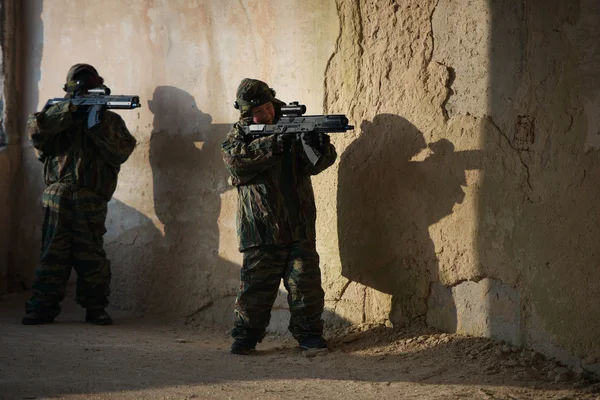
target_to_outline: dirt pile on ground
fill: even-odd
[[[585,388],[592,393],[600,393],[600,381],[597,376],[580,368],[568,368],[553,360],[548,360],[541,354],[535,351],[518,348],[502,342],[497,342],[490,339],[443,333],[421,325],[400,329],[393,329],[382,324],[364,324],[330,332],[330,347],[335,351],[373,356],[377,356],[379,361],[390,359],[409,361],[413,360],[436,359],[447,368],[457,371],[466,367],[477,370],[479,374],[490,377],[497,375],[509,376],[511,380],[524,382],[535,381],[558,384],[571,384],[575,388]],[[468,378],[467,371],[459,376],[459,378]]]

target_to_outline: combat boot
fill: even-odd
[[[254,351],[257,343],[255,339],[244,338],[242,339],[236,339],[232,345],[230,352],[233,354],[243,355],[247,355]]]
[[[98,325],[112,325],[113,321],[109,314],[103,309],[91,309],[93,310],[88,309],[86,313],[85,320],[90,323]]]
[[[35,325],[54,322],[54,317],[52,317],[33,311],[28,311],[22,319],[22,321],[21,321],[23,325]]]
[[[306,350],[328,350],[328,346],[326,340],[320,335],[316,335],[312,334],[307,336],[299,341],[299,348]]]

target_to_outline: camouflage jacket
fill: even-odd
[[[240,128],[244,121],[235,124],[222,146],[223,159],[231,176],[231,184],[237,187],[238,197],[237,225],[240,251],[256,246],[273,244],[286,245],[298,240],[306,239],[315,240],[316,209],[310,175],[315,175],[332,165],[337,156],[334,146],[329,144],[322,150],[323,157],[316,166],[312,166],[305,155],[300,142],[294,141],[291,150],[282,154],[274,151],[276,145],[274,136],[261,137],[253,140],[246,137]]]
[[[126,161],[134,149],[137,141],[130,133],[121,117],[117,114],[109,111],[105,112],[98,128],[89,130],[84,126],[85,120],[74,120],[70,111],[71,102],[67,100],[50,107],[46,111],[30,114],[27,123],[27,131],[39,160],[44,163],[44,177],[46,185],[50,186],[56,183],[73,184],[89,189],[109,202],[116,188],[120,165]]]

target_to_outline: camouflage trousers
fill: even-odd
[[[321,335],[323,331],[323,323],[321,316],[324,306],[324,292],[321,286],[321,275],[319,267],[319,256],[316,250],[314,241],[300,241],[288,246],[261,246],[248,249],[243,252],[243,265],[241,271],[241,283],[235,305],[235,323],[231,335],[236,339],[251,338],[260,341],[264,338],[266,329],[270,320],[272,307],[277,295],[281,280],[288,292],[287,298],[290,310],[289,330],[297,340],[301,340],[307,335],[312,334]]]
[[[64,298],[71,271],[73,267],[77,273],[76,300],[82,307],[90,309],[104,308],[108,303],[109,288],[111,276],[110,265],[103,247],[103,236],[106,231],[105,222],[107,211],[107,202],[92,191],[65,184],[53,184],[47,188],[43,195],[44,216],[42,238],[41,261],[35,272],[32,288],[32,297],[26,302],[26,311],[34,311],[53,318],[60,313],[60,303]]]

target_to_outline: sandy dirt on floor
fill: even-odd
[[[7,296],[0,300],[0,399],[273,399],[288,398],[311,399],[561,399],[600,399],[600,382],[593,376],[565,368],[539,354],[486,339],[440,333],[425,327],[394,329],[379,325],[364,325],[328,332],[331,350],[327,355],[301,352],[290,335],[269,335],[251,356],[229,355],[230,339],[228,329],[178,324],[166,324],[123,316],[113,311],[116,323],[112,326],[96,326],[83,322],[84,311],[69,303],[55,323],[38,326],[20,325],[24,296]]]

